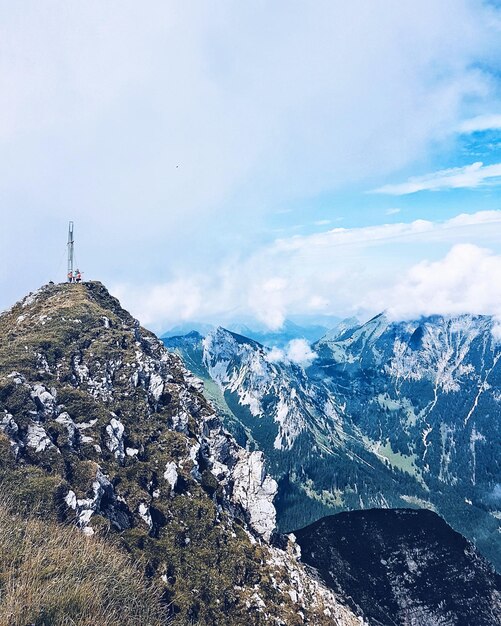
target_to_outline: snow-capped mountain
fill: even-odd
[[[306,370],[294,363],[275,360],[269,350],[255,342],[219,328],[203,338],[197,335],[167,340],[167,345],[182,354],[188,367],[204,379],[207,390],[226,417],[227,425],[241,442],[264,451],[272,474],[279,482],[277,505],[280,528],[287,530],[303,525],[329,512],[356,508],[418,506],[439,511],[453,527],[472,539],[497,566],[501,568],[501,550],[499,539],[501,464],[499,428],[501,392],[500,348],[493,337],[493,320],[488,317],[459,316],[453,318],[435,317],[412,322],[391,322],[382,314],[363,324],[347,321],[312,345],[317,357]]]

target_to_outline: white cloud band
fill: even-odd
[[[426,313],[481,312],[497,315],[501,313],[501,296],[496,280],[501,273],[500,257],[486,249],[499,250],[501,230],[501,211],[485,211],[472,214],[462,214],[442,222],[419,220],[410,223],[388,224],[362,228],[336,229],[307,236],[279,240],[244,259],[230,259],[211,276],[193,273],[161,285],[134,287],[124,285],[114,290],[142,321],[159,329],[184,320],[206,320],[224,324],[225,320],[244,315],[252,315],[271,328],[279,328],[287,316],[292,314],[329,315],[373,314],[389,307],[395,316],[414,316]]]
[[[397,196],[412,194],[421,191],[439,191],[447,189],[470,188],[476,188],[488,181],[492,184],[497,184],[501,183],[501,163],[484,166],[482,162],[477,162],[467,166],[442,170],[419,177],[413,177],[403,183],[385,185],[374,190],[374,193],[387,194]]]

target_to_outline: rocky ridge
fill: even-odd
[[[335,403],[334,398],[309,380],[302,367],[293,363],[275,362],[272,357],[272,353],[256,342],[221,328],[217,328],[206,336],[202,342],[202,360],[210,377],[217,383],[224,393],[236,396],[239,405],[247,408],[253,418],[271,418],[275,423],[278,431],[272,446],[278,450],[290,450],[298,436],[308,430],[315,430],[327,437],[335,437],[340,429],[340,407]]]
[[[1,483],[19,507],[37,507],[41,514],[64,521],[73,520],[87,534],[107,532],[146,565],[147,573],[162,580],[173,623],[236,624],[250,623],[359,625],[361,620],[299,562],[295,545],[285,541],[284,550],[269,545],[276,519],[272,501],[278,485],[265,473],[262,452],[245,450],[225,431],[215,411],[204,398],[200,381],[186,370],[178,357],[168,352],[155,336],[143,329],[99,283],[47,285],[0,315],[0,375]]]

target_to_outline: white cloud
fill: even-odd
[[[267,354],[265,359],[271,363],[274,363],[286,360],[285,359],[285,351],[277,347],[273,347]]]
[[[367,295],[366,302],[382,310],[386,309],[388,316],[393,319],[409,319],[436,314],[454,315],[464,313],[493,315],[501,320],[501,283],[498,278],[501,274],[501,255],[497,255],[487,249],[471,244],[459,244],[454,246],[444,258],[436,261],[422,261],[408,270],[395,285],[386,290],[372,291]]]
[[[269,362],[281,362],[279,361],[291,362],[306,367],[310,365],[318,356],[311,348],[307,341],[304,339],[292,339],[283,350],[276,347],[272,348],[268,353],[266,357]]]
[[[463,121],[458,128],[461,133],[469,133],[480,132],[488,130],[501,130],[501,114],[493,114],[489,115],[482,115]]]
[[[466,188],[475,188],[489,181],[493,184],[497,184],[501,183],[501,163],[485,166],[480,161],[467,166],[447,169],[427,174],[423,176],[410,178],[407,182],[396,184],[388,184],[374,190],[375,193],[394,195],[406,195],[426,190],[431,191],[438,191],[447,189]]]
[[[386,215],[393,215],[397,214],[401,212],[401,209],[399,208],[388,208],[385,212]]]
[[[180,268],[197,268],[215,274],[222,251],[236,253],[260,238],[264,215],[349,185],[385,177],[427,156],[434,145],[443,148],[471,107],[497,99],[496,82],[490,69],[499,62],[499,36],[492,9],[479,0],[422,0],[418,3],[387,0],[383,9],[373,0],[310,3],[222,2],[150,0],[146,8],[131,0],[71,2],[56,0],[50,2],[0,2],[0,195],[7,220],[0,233],[0,267],[10,267],[0,295],[8,305],[13,298],[56,275],[67,219],[76,220],[80,262],[88,275],[113,282],[170,282]],[[19,254],[19,238],[23,238],[23,255]]]
[[[185,319],[222,323],[233,317],[252,315],[270,328],[279,328],[287,316],[298,314],[331,314],[345,317],[376,313],[394,304],[395,286],[408,280],[406,272],[426,258],[428,263],[440,262],[453,246],[460,244],[473,245],[475,249],[489,248],[498,250],[501,237],[501,211],[485,211],[472,214],[462,214],[444,221],[415,220],[409,223],[386,224],[360,228],[337,228],[321,233],[278,240],[270,246],[265,246],[244,258],[233,258],[212,274],[185,272],[186,277],[158,286],[144,284],[141,288],[123,285],[118,292],[126,306],[143,321],[160,330]],[[484,285],[496,281],[488,272],[489,264],[487,260],[476,267]],[[431,309],[443,307],[440,297],[427,292],[423,298]],[[491,301],[480,300],[491,313],[497,313],[494,295]],[[465,256],[461,266],[464,270],[468,261],[474,265],[483,255],[478,258]],[[415,300],[405,294],[405,300],[414,311]],[[457,299],[457,311],[470,301]],[[429,273],[442,271],[440,264]],[[453,293],[447,292],[450,302],[454,302]],[[496,294],[496,286],[490,292]]]
[[[501,227],[501,210],[482,211],[471,214],[461,214],[453,218],[441,222],[418,219],[408,223],[385,224],[358,228],[337,228],[321,233],[305,236],[297,236],[286,239],[278,239],[274,246],[277,251],[286,250],[305,250],[309,248],[320,248],[328,251],[336,247],[359,245],[383,245],[395,240],[408,241],[414,241],[426,239],[452,240],[459,236],[467,236],[491,235],[494,226]]]
[[[181,322],[192,319],[203,309],[203,298],[204,286],[201,280],[194,277],[181,277],[165,284],[149,285],[142,287],[124,284],[118,284],[113,287],[113,292],[119,300],[133,303],[134,313],[143,324],[153,326],[166,320]]]
[[[320,226],[327,225],[331,223],[331,220],[325,219],[321,219],[323,220],[316,220],[314,223],[314,225]]]
[[[247,302],[248,310],[255,315],[257,319],[265,324],[268,328],[276,330],[282,326],[285,320],[286,310],[285,304],[286,300],[285,296],[290,287],[286,279],[274,276],[264,278],[264,281],[250,281],[249,286]],[[240,286],[245,292],[245,283]]]
[[[303,339],[294,339],[288,343],[286,351],[287,359],[294,363],[304,366],[310,365],[312,361],[317,358],[317,354],[313,351],[307,341]]]

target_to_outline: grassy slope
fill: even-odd
[[[312,606],[306,621],[286,593],[277,589],[275,581],[288,583],[289,572],[265,565],[270,556],[265,546],[251,543],[246,532],[221,510],[217,497],[217,484],[210,474],[200,484],[189,474],[193,464],[188,457],[189,449],[196,441],[198,411],[212,413],[201,394],[190,388],[191,403],[200,407],[189,416],[187,434],[172,431],[172,419],[180,410],[180,395],[188,389],[177,357],[169,357],[169,383],[157,407],[152,407],[142,386],[131,386],[130,381],[137,369],[137,351],[157,351],[152,334],[139,327],[99,283],[83,285],[56,285],[44,288],[34,301],[17,305],[0,317],[0,407],[13,415],[21,433],[25,432],[38,410],[29,390],[38,382],[55,392],[59,406],[77,423],[96,421],[84,433],[94,441],[70,445],[65,428],[52,417],[45,415],[42,424],[56,446],[39,453],[28,447],[21,449],[22,463],[15,459],[6,439],[0,440],[0,480],[21,508],[37,506],[44,519],[69,520],[64,498],[71,488],[78,498],[91,497],[97,466],[109,477],[117,495],[126,503],[131,526],[118,533],[106,516],[94,514],[90,525],[97,531],[110,531],[155,580],[163,580],[163,595],[175,616],[175,624],[242,625],[249,623],[249,607],[257,589],[266,602],[266,613],[253,610],[250,624],[263,624],[280,618],[289,626],[305,623],[329,623],[324,615]],[[112,412],[117,414],[125,427],[126,445],[140,450],[139,455],[118,461],[106,445],[106,430]],[[113,388],[110,398],[100,398],[90,383],[80,382],[75,378],[75,358],[87,366],[93,381],[103,380],[113,364]],[[137,513],[140,502],[148,502],[155,511],[158,527],[153,534]],[[163,476],[164,467],[171,461],[177,462],[180,484],[173,494]],[[28,384],[16,384],[10,375],[14,370],[25,376]],[[161,494],[152,499],[152,484]]]
[[[161,588],[146,579],[139,568],[133,564],[131,559],[115,546],[103,539],[88,538],[71,526],[63,526],[51,521],[43,521],[35,517],[17,514],[3,501],[0,505],[0,626],[25,626],[29,624],[59,626],[75,625],[86,626],[106,625],[111,626],[159,626],[165,623],[165,615],[160,603]]]

